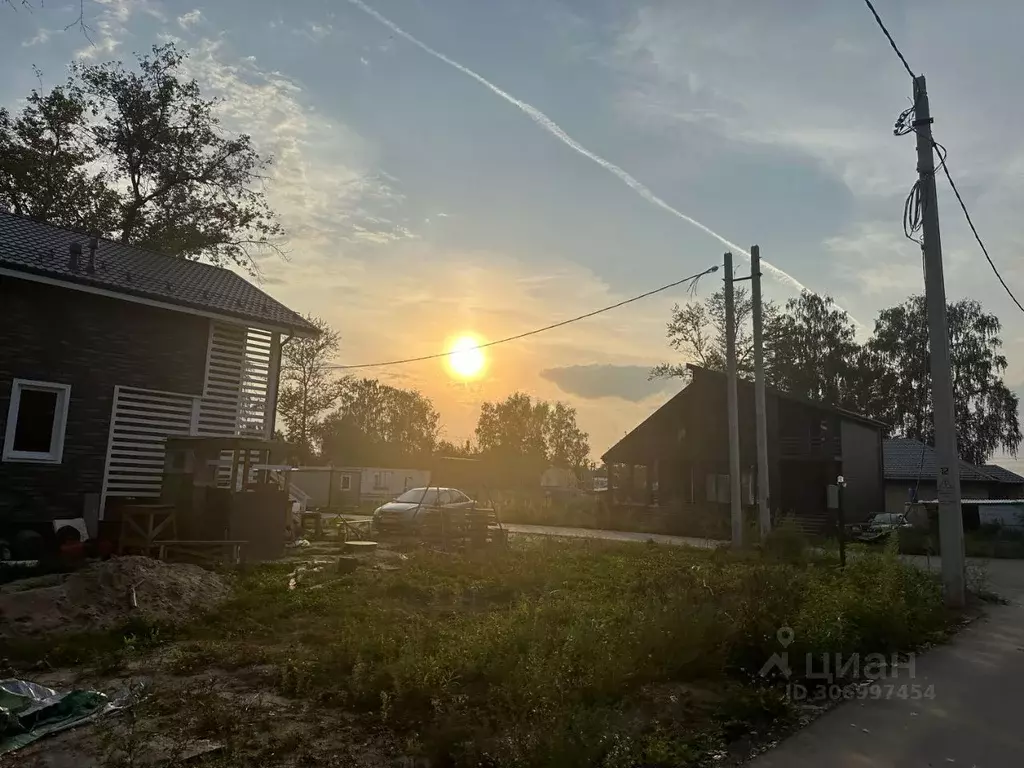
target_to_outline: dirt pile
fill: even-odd
[[[224,577],[195,565],[169,563],[138,556],[126,556],[95,563],[71,574],[39,577],[12,582],[0,588],[0,639],[26,638],[50,633],[98,631],[119,628],[134,617],[151,622],[179,623],[191,614],[210,610],[229,595],[230,589]],[[134,606],[132,598],[133,586],[135,595]]]

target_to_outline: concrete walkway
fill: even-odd
[[[989,587],[1011,601],[1009,605],[992,607],[985,616],[966,627],[948,644],[918,657],[913,670],[900,670],[898,679],[883,681],[878,699],[843,703],[774,749],[750,762],[751,768],[916,768],[931,766],[978,768],[1007,768],[1024,764],[1024,729],[1020,715],[1024,710],[1024,561],[988,561]],[[974,560],[974,568],[987,563]],[[923,697],[931,690],[935,698]]]

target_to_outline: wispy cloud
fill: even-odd
[[[333,27],[330,23],[307,22],[307,23],[293,30],[293,33],[307,38],[313,42],[320,42],[333,33]]]
[[[636,124],[677,130],[682,123],[705,125],[738,142],[798,151],[816,159],[857,193],[892,194],[906,187],[907,175],[901,165],[906,149],[886,130],[907,99],[909,84],[888,66],[889,61],[871,46],[837,45],[836,33],[861,19],[862,8],[841,9],[821,6],[807,14],[781,14],[775,9],[751,6],[738,15],[729,4],[700,1],[683,6],[657,5],[640,7],[619,36],[612,63],[622,72],[621,107],[626,117]],[[865,25],[865,34],[875,31]]]
[[[290,249],[337,249],[339,242],[390,242],[410,237],[412,233],[379,214],[400,198],[392,187],[394,181],[374,169],[374,147],[343,123],[333,120],[315,108],[299,82],[280,73],[262,69],[254,57],[232,55],[225,41],[205,38],[193,43],[190,57],[186,63],[189,73],[199,81],[205,94],[221,98],[218,109],[230,128],[250,133],[260,151],[274,157],[267,189],[271,205],[278,211],[289,235]]]
[[[40,28],[36,34],[31,38],[22,42],[21,47],[31,47],[47,43],[55,30],[51,30],[44,28]]]
[[[586,148],[568,134],[556,123],[536,107],[509,94],[479,74],[426,44],[360,0],[347,0],[403,38],[427,53],[476,81],[496,95],[516,107],[542,128],[579,154],[594,162],[614,175],[644,199],[706,233],[739,254],[749,258],[749,252],[701,222],[678,210],[657,195],[645,185],[620,167]],[[762,264],[770,274],[798,291],[809,291],[807,287],[787,272],[763,259]]]
[[[167,18],[160,5],[152,0],[93,0],[93,4],[101,7],[94,21],[90,22],[93,32],[90,44],[76,53],[77,58],[90,60],[112,55],[120,48],[129,33],[128,27],[131,20],[137,14],[145,15],[165,23]]]
[[[200,9],[194,9],[178,17],[177,18],[177,23],[184,29],[194,26],[200,22],[202,15]]]

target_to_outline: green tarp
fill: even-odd
[[[15,679],[0,680],[0,755],[19,749],[47,735],[73,727],[119,707],[104,694],[96,691],[80,690],[61,692],[27,681]]]

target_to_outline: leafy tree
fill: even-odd
[[[482,453],[534,458],[538,462],[546,462],[546,450],[544,428],[548,407],[546,403],[539,401],[535,403],[528,394],[517,392],[498,403],[483,402],[475,433]]]
[[[544,427],[544,433],[548,460],[553,466],[577,470],[583,470],[588,464],[590,449],[587,433],[583,431],[577,426],[575,409],[562,402],[555,402],[549,406]]]
[[[464,443],[455,443],[445,439],[437,441],[434,451],[436,455],[446,457],[467,458],[471,458],[477,455],[477,450],[472,446],[471,441],[467,439]]]
[[[681,353],[687,361],[708,369],[724,371],[726,367],[726,314],[724,289],[719,289],[702,303],[690,303],[684,306],[674,305],[667,330],[670,347]],[[742,374],[753,374],[752,301],[746,289],[738,286],[734,293],[736,328],[737,370]],[[649,378],[681,377],[686,378],[686,363],[662,363],[652,369]],[[771,302],[763,302],[764,332],[766,340],[773,330],[779,309]]]
[[[765,344],[766,379],[772,386],[795,395],[835,405],[854,407],[855,382],[860,374],[854,365],[861,347],[856,340],[855,327],[847,314],[835,306],[833,299],[804,291],[799,297],[788,300],[785,310],[771,321],[771,332]]]
[[[74,63],[67,83],[44,93],[33,90],[17,117],[0,107],[0,201],[19,214],[65,226],[85,229],[127,243],[193,259],[204,259],[219,264],[233,263],[256,273],[255,251],[268,248],[278,250],[275,241],[283,233],[261,189],[262,174],[271,162],[257,153],[248,135],[228,135],[215,114],[216,101],[203,98],[196,80],[181,77],[185,55],[169,44],[153,47],[151,55],[138,55],[136,69],[128,70],[119,61],[93,65]]]
[[[771,301],[763,304],[764,357],[766,381],[771,385],[794,394],[835,404],[843,404],[853,398],[852,361],[860,348],[855,339],[854,327],[848,316],[836,307],[830,298],[806,293],[788,301],[782,312]],[[724,293],[721,289],[703,302],[674,307],[667,331],[670,346],[683,354],[687,361],[712,370],[724,371],[726,367],[726,330]],[[745,288],[739,287],[735,290],[737,369],[740,377],[753,377],[752,302]],[[686,376],[685,364],[664,363],[651,370],[651,377]]]
[[[313,454],[313,442],[318,433],[323,413],[333,406],[342,395],[344,382],[336,379],[330,370],[330,362],[340,345],[340,336],[321,318],[308,314],[307,319],[319,329],[319,335],[312,338],[294,338],[283,346],[281,370],[282,377],[278,399],[278,410],[286,424],[286,437],[309,456]]]
[[[994,315],[984,312],[978,301],[962,300],[948,305],[947,318],[950,345],[955,417],[960,458],[981,465],[1000,447],[1014,454],[1022,439],[1018,416],[1018,398],[1001,379],[1008,365],[1005,356],[1001,353],[1000,322]],[[880,313],[868,348],[877,357],[887,377],[888,403],[876,416],[893,426],[893,434],[918,439],[934,445],[933,407],[928,362],[929,350],[925,299],[919,295]]]
[[[588,435],[577,427],[575,409],[563,403],[550,403],[533,399],[524,393],[518,391],[499,403],[483,403],[476,430],[477,439],[481,454],[505,462],[509,467],[510,474],[518,475],[520,479],[534,478],[550,464],[580,470],[590,454]]]
[[[419,461],[433,454],[437,442],[440,418],[430,399],[417,391],[405,390],[380,383],[377,379],[350,379],[344,383],[339,408],[326,418],[320,430],[323,456],[338,464],[355,463],[387,466],[411,460]]]
[[[5,108],[0,107],[0,198],[13,212],[75,228],[94,229],[99,222],[112,220],[117,197],[110,188],[109,173],[101,167],[99,150],[83,128],[88,118],[88,102],[80,84],[69,82],[66,87],[54,89],[45,96],[32,91],[19,117],[13,118]]]
[[[852,320],[828,298],[806,293],[788,301],[783,311],[767,308],[764,321],[766,382],[780,390],[830,404],[847,407],[891,425],[891,434],[934,442],[928,336],[924,296],[917,296],[879,313],[872,338],[865,344],[858,343]],[[982,463],[998,448],[1014,453],[1022,440],[1018,417],[1018,398],[1002,381],[1007,361],[1001,353],[1000,322],[976,301],[959,301],[947,309],[954,388],[954,401],[960,456],[969,462]],[[716,370],[725,370],[724,301],[720,291],[702,303],[675,308],[668,329],[669,345],[697,364]],[[743,290],[737,292],[738,339],[737,344],[739,374],[751,374],[750,336],[745,328],[751,307]],[[685,375],[685,365],[663,364],[652,370],[652,376]]]

